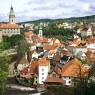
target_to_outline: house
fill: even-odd
[[[49,45],[45,45],[43,48],[45,57],[50,59],[53,58],[54,55],[56,55],[58,48],[57,46]]]
[[[34,58],[38,59],[38,54],[35,50],[32,54],[32,60]]]
[[[24,36],[25,34],[25,38],[28,43],[32,43],[33,42],[32,37],[34,35],[32,31],[28,31],[30,32],[25,32]]]
[[[81,35],[82,37],[85,36],[92,36],[93,32],[91,27],[89,27],[89,28],[81,31]]]
[[[29,64],[28,60],[24,57],[23,56],[19,63],[17,67],[18,72],[19,71],[23,69],[28,66],[29,66]]]
[[[50,72],[44,83],[46,84],[44,85],[61,85],[65,84],[65,82],[61,77],[60,79],[60,75],[58,75],[55,71],[51,71],[53,72]]]
[[[83,65],[81,61],[76,58],[74,58],[74,59],[68,62],[67,64],[63,65],[61,75],[62,79],[66,81],[66,85],[73,85],[77,83],[73,80],[77,80],[78,82],[79,78],[87,78],[87,68]]]
[[[42,58],[38,60],[38,71],[39,69],[38,73],[39,79],[38,77],[38,82],[39,84],[43,84],[46,79],[48,75],[48,73],[50,70],[50,63],[48,59],[47,61],[45,57],[42,57]]]
[[[29,78],[27,79],[31,78],[34,78],[36,73],[37,65],[38,62],[36,61],[38,60],[34,60],[33,63],[32,61],[30,65],[26,67],[21,70],[20,71],[20,78]]]
[[[87,48],[86,46],[68,46],[67,49],[72,52],[72,53],[75,57],[80,51],[85,53],[88,49]]]
[[[32,63],[22,69],[21,71],[20,69],[20,77],[23,78],[33,78],[34,82],[32,83],[37,84],[43,84],[48,75],[48,73],[50,70],[50,64],[49,60],[45,60],[47,59],[43,56],[42,58],[33,60],[33,61],[30,62]]]
[[[86,41],[87,42],[86,45],[88,49],[95,49],[95,37],[89,37],[91,38],[87,38]]]

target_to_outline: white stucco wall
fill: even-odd
[[[28,64],[18,64],[17,69],[19,71],[23,69],[28,66],[30,65]]]
[[[2,34],[5,35],[11,36],[14,35],[20,34],[20,29],[2,29]]]
[[[43,83],[45,80],[47,78],[49,69],[48,66],[39,66],[39,84],[43,84]]]
[[[38,60],[38,55],[35,51],[32,55],[32,58],[37,58]]]
[[[72,85],[72,79],[74,78],[66,77],[62,77],[62,79],[66,81],[66,85]]]

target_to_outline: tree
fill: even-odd
[[[14,48],[14,46],[16,46],[19,40],[20,40],[24,39],[24,36],[22,35],[11,35],[13,36],[8,37],[10,36],[3,36],[3,41],[4,47],[5,49]]]
[[[0,57],[0,95],[5,91],[5,87],[8,76],[8,66],[9,60],[10,60],[8,56],[4,55],[3,55],[1,56]]]
[[[27,40],[22,40],[18,41],[16,48],[17,52],[17,57],[18,55],[17,61],[17,65],[20,60],[25,54],[25,52],[28,52],[29,48],[29,44],[25,41]]]

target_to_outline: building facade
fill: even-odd
[[[15,23],[15,14],[12,6],[11,5],[9,16],[9,23],[5,24],[0,24],[0,28],[2,31],[2,35],[7,36],[5,35],[10,36],[20,34],[20,26],[19,25]]]

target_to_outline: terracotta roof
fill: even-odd
[[[61,57],[60,55],[56,55],[51,59],[54,61],[60,61]]]
[[[89,58],[94,59],[95,59],[95,53],[91,53],[89,57]]]
[[[79,39],[76,40],[67,42],[70,44],[68,45],[74,45],[78,46],[81,42],[81,40]]]
[[[29,64],[28,59],[27,61],[25,57],[22,57],[22,58],[19,63],[20,64]]]
[[[29,73],[34,73],[36,70],[38,62],[39,61],[35,60],[31,63]]]
[[[11,29],[14,28],[12,29],[16,28],[16,29],[20,28],[18,24],[0,24],[0,28],[3,29]]]
[[[49,49],[48,54],[56,54],[57,51],[51,50],[50,51]]]
[[[38,60],[38,65],[41,66],[48,66],[49,65],[49,61],[45,59],[47,58],[43,57],[42,58]]]
[[[89,43],[94,43],[95,42],[95,38],[93,37],[89,37],[91,38],[87,38],[86,41]]]
[[[67,47],[74,48],[88,48],[85,46],[69,46]]]
[[[24,68],[19,72],[28,73],[28,67],[26,67]]]
[[[75,58],[74,59],[70,61],[62,67],[62,71],[61,76],[70,77],[87,77],[87,68],[82,65],[82,62]]]
[[[45,81],[45,82],[49,82],[52,83],[50,82],[57,83],[62,83],[66,82],[62,79],[58,77],[47,77]]]
[[[94,61],[95,63],[95,57],[94,59],[88,58],[86,60],[86,64],[90,64],[89,65],[93,63]]]
[[[88,58],[92,53],[92,51],[88,51],[85,53]]]
[[[43,43],[47,43],[48,42],[48,38],[43,38],[42,41]]]
[[[62,50],[61,52],[62,54],[67,56],[71,56],[72,54],[70,51],[66,50]]]
[[[55,66],[54,70],[59,76],[62,72],[61,69],[57,66]]]
[[[45,45],[44,48],[44,50],[52,50],[56,49],[57,46],[49,45]]]

